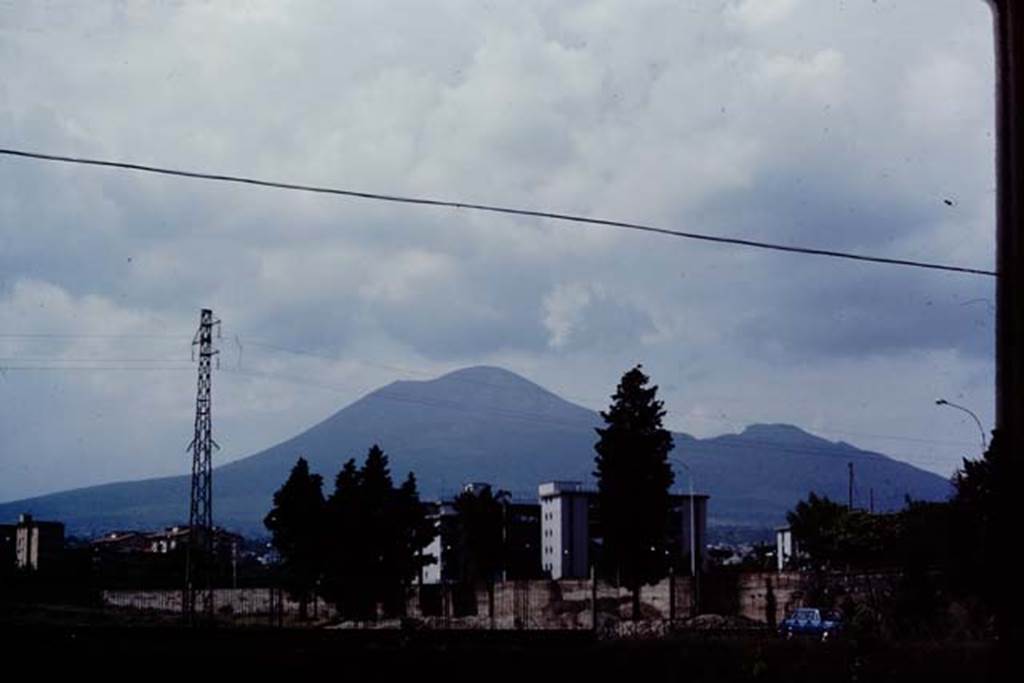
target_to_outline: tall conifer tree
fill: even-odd
[[[273,496],[273,508],[263,522],[272,535],[272,543],[281,556],[284,586],[293,599],[298,600],[300,607],[300,618],[305,619],[307,612],[307,605],[323,567],[323,554],[321,545],[325,503],[322,493],[322,479],[320,475],[310,473],[306,459],[299,458],[287,481]]]
[[[618,386],[609,409],[601,414],[606,426],[596,430],[600,438],[595,445],[599,512],[603,543],[604,571],[633,593],[633,619],[640,617],[639,591],[642,585],[654,583],[665,576],[667,536],[670,506],[669,491],[675,477],[666,457],[674,446],[671,433],[662,427],[663,403],[656,398],[657,386],[648,386],[649,379],[638,365],[624,374]]]

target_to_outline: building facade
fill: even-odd
[[[694,571],[702,571],[706,569],[706,555],[704,551],[707,545],[707,507],[709,496],[705,494],[694,494],[692,500],[688,494],[671,494],[670,499],[671,508],[669,522],[669,552],[672,557],[671,564],[677,574],[688,574],[692,566]],[[690,562],[691,547],[694,552],[694,562]],[[691,545],[691,528],[694,537]],[[691,526],[691,513],[694,521]]]
[[[589,575],[591,558],[591,541],[595,537],[591,527],[592,509],[597,493],[584,488],[582,483],[571,481],[556,481],[542,484],[538,487],[541,518],[541,561],[543,571],[553,579],[574,578],[584,578]]]
[[[776,554],[777,570],[781,572],[789,568],[795,563],[796,557],[799,552],[799,547],[796,539],[793,534],[792,529],[788,527],[776,528]]]
[[[535,579],[541,576],[540,548],[537,541],[540,536],[541,513],[538,505],[530,502],[517,501],[505,496],[498,496],[497,500],[501,507],[501,548],[500,569],[497,578],[504,580],[516,580]],[[420,578],[423,584],[457,583],[463,580],[463,570],[466,558],[462,544],[463,532],[454,499],[444,499],[436,502],[426,503],[428,518],[432,519],[437,533],[423,552],[434,559],[421,569]],[[476,482],[464,485],[463,494],[479,495],[491,489],[491,485],[485,483]]]
[[[42,567],[47,567],[59,560],[64,548],[64,524],[57,522],[35,521],[30,514],[22,514],[15,528],[15,564],[20,569],[38,570]]]
[[[601,537],[597,491],[587,488],[579,481],[555,481],[539,485],[538,491],[541,513],[542,570],[553,579],[581,579],[589,576],[591,565],[600,565],[600,555],[603,545]],[[702,494],[671,494],[667,549],[669,564],[679,574],[687,573],[691,567],[696,571],[704,570],[706,538],[708,495]],[[690,561],[691,547],[694,554],[694,562]]]

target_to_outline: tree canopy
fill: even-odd
[[[273,507],[263,522],[272,535],[272,542],[282,559],[282,574],[285,588],[293,598],[299,601],[301,613],[305,616],[306,605],[323,568],[322,534],[325,503],[322,492],[322,479],[320,475],[310,473],[307,461],[300,457],[287,480],[273,496]]]
[[[396,488],[392,480],[387,456],[376,444],[368,452],[362,467],[357,470],[354,459],[347,461],[335,481],[335,490],[327,502],[328,556],[325,575],[325,596],[335,604],[343,614],[361,618],[373,617],[379,603],[387,613],[399,613],[403,610],[406,590],[429,558],[421,552],[434,536],[433,525],[427,518],[420,502],[414,475],[410,474],[403,484]]]
[[[300,568],[304,595],[317,583],[321,595],[334,604],[344,616],[373,619],[380,604],[386,613],[399,614],[404,610],[406,591],[421,569],[431,558],[422,552],[434,536],[434,529],[420,502],[415,477],[411,472],[399,487],[394,487],[386,454],[376,444],[369,449],[362,467],[357,467],[355,459],[346,461],[335,479],[334,491],[325,502],[320,492],[321,477],[309,474],[306,461],[300,458],[289,480],[275,496],[275,507],[267,517],[267,525],[275,534],[275,542],[290,577]]]
[[[638,365],[623,375],[608,410],[601,413],[606,427],[596,429],[599,439],[595,445],[599,516],[602,536],[604,572],[632,591],[634,598],[634,617],[638,617],[640,585],[658,582],[666,573],[667,534],[670,508],[669,489],[675,479],[667,458],[674,445],[671,433],[662,427],[663,403],[656,399],[658,386],[648,386],[649,378]]]
[[[505,564],[504,521],[504,505],[509,495],[505,490],[494,494],[490,486],[484,486],[479,489],[466,489],[454,500],[454,507],[459,520],[459,575],[465,583],[474,584],[479,581],[493,582],[498,577]]]

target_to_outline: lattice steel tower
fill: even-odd
[[[219,337],[220,321],[213,318],[212,310],[202,308],[199,327],[192,342],[194,354],[198,346],[198,374],[194,437],[188,449],[193,454],[192,465],[190,507],[185,583],[182,602],[184,619],[193,624],[213,619],[214,532],[212,514],[212,450],[219,447],[212,437],[211,394],[211,362],[218,351],[213,348],[213,328],[217,325]]]

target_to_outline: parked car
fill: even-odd
[[[824,616],[819,608],[798,608],[779,624],[779,634],[786,638],[807,637],[818,639],[822,641],[833,639],[842,632],[842,621],[837,613],[826,613]]]

